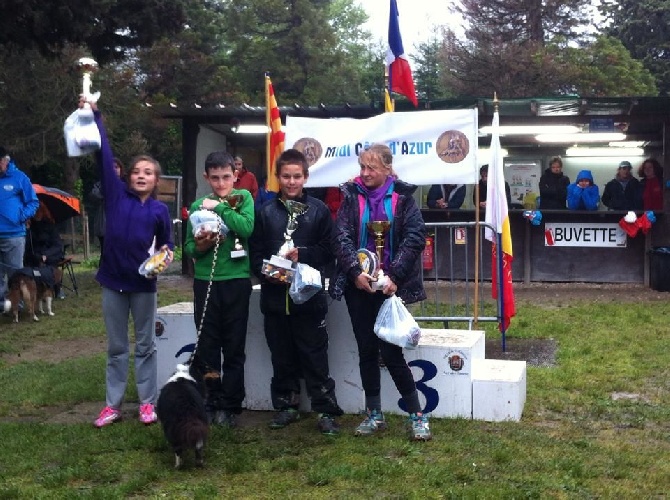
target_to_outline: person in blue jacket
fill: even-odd
[[[34,216],[39,206],[39,202],[31,182],[25,173],[19,170],[4,147],[0,147],[0,313],[6,310],[5,296],[8,290],[6,279],[16,270],[22,268],[25,250],[26,232],[26,222]]]
[[[598,186],[593,183],[593,177],[590,170],[582,170],[577,174],[576,182],[569,185],[567,192],[567,201],[568,209],[573,210],[597,210],[600,198]]]
[[[173,239],[172,223],[167,206],[155,197],[161,172],[160,164],[150,156],[141,155],[132,159],[128,169],[126,182],[119,178],[114,167],[114,158],[101,115],[95,103],[91,103],[95,121],[101,135],[101,148],[96,154],[106,217],[104,248],[96,278],[102,287],[102,311],[107,337],[106,404],[94,424],[97,428],[105,426],[121,420],[121,408],[127,384],[130,359],[130,347],[128,333],[128,321],[131,313],[135,332],[134,355],[135,377],[139,402],[139,421],[146,425],[157,422],[155,404],[158,392],[157,381],[157,361],[155,331],[155,318],[157,303],[156,278],[139,274],[139,266],[157,250],[167,251],[168,262],[172,259]],[[79,105],[84,105],[83,97]]]

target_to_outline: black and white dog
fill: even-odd
[[[197,466],[203,466],[204,462],[203,453],[209,429],[203,395],[204,385],[194,378],[188,365],[178,364],[175,372],[168,380],[161,390],[157,405],[157,411],[165,436],[175,453],[175,468],[180,468],[183,463],[183,453],[190,448],[195,449],[195,462]]]

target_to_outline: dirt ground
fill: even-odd
[[[620,303],[663,301],[670,299],[670,293],[655,291],[641,285],[631,284],[542,283],[515,284],[515,296],[518,303],[531,303],[548,307],[564,305],[577,302]],[[23,361],[44,361],[53,364],[74,357],[105,353],[106,341],[103,336],[94,338],[66,340],[35,345],[17,354],[9,355],[2,355],[0,359],[11,365]],[[502,351],[502,343],[500,338],[486,340],[486,358],[493,359],[524,360],[530,365],[539,366],[553,366],[555,362],[558,345],[554,339],[516,339],[512,336],[507,338],[505,352]],[[85,403],[72,408],[49,408],[32,418],[21,417],[21,420],[32,420],[56,423],[90,422],[95,417],[100,408],[101,403]],[[161,276],[159,286],[178,287],[187,291],[191,291],[191,279],[177,275]],[[268,417],[262,412],[245,412],[244,425],[252,425],[258,421],[265,421]],[[128,404],[124,410],[124,418],[135,419],[137,410],[136,405]],[[429,296],[434,288],[434,284],[428,284]]]
[[[531,303],[548,307],[586,301],[604,303],[618,302],[620,303],[666,301],[670,299],[670,293],[656,291],[644,286],[635,284],[542,283],[527,284],[515,283],[514,291],[517,303]],[[25,361],[34,361],[38,360],[54,363],[80,356],[85,356],[104,352],[106,345],[105,337],[98,337],[36,344],[18,354],[8,355],[0,355],[0,359],[10,364]],[[506,352],[502,352],[500,339],[490,339],[487,343],[487,358],[525,360],[534,365],[543,365],[552,364],[556,346],[552,340],[516,339],[512,337],[506,341]],[[161,277],[159,286],[180,288],[187,292],[192,290],[192,279],[179,275],[167,275]],[[427,283],[429,298],[434,294],[434,283]],[[490,298],[490,292],[485,288],[482,293]],[[439,286],[443,291],[444,285]]]

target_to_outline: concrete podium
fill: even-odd
[[[414,350],[405,350],[405,356],[415,378],[424,410],[436,417],[450,417],[473,418],[473,363],[485,357],[485,339],[483,331],[441,329],[437,330],[424,329],[419,346]],[[338,402],[346,413],[357,413],[364,410],[364,396],[359,373],[357,348],[345,302],[331,301],[327,318],[329,337],[329,355],[330,373],[336,383]],[[176,364],[188,360],[196,341],[196,329],[193,317],[193,304],[189,302],[170,305],[157,309],[157,328],[158,386],[162,386],[172,373]],[[246,393],[245,408],[252,410],[272,410],[270,395],[270,383],[272,375],[270,356],[263,329],[263,318],[259,306],[260,291],[253,290],[251,297],[246,347],[245,382]],[[387,370],[382,368],[382,408],[384,412],[404,414],[398,394]],[[309,402],[303,386],[301,409],[309,411]],[[525,402],[525,383],[523,396]]]

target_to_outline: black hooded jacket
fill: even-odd
[[[541,177],[539,185],[540,193],[540,209],[566,209],[567,189],[570,182],[569,178],[562,173],[554,174],[549,167]]]

